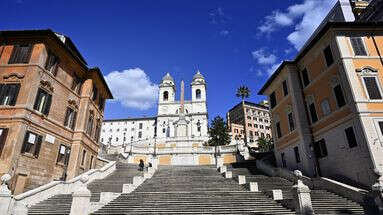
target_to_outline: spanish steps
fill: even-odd
[[[283,199],[292,199],[291,188],[293,183],[285,179],[277,177],[270,177],[263,174],[251,163],[239,164],[228,165],[228,171],[232,171],[233,179],[226,179],[216,170],[215,166],[159,166],[153,177],[148,179],[131,193],[123,193],[94,213],[94,215],[99,214],[296,214],[293,210],[287,208],[283,201],[274,201],[269,195],[268,191],[275,189],[281,189],[283,193]],[[315,190],[311,191],[312,206],[316,214],[364,214],[363,209],[360,205],[350,200],[325,190]],[[97,202],[100,197],[100,192],[112,192],[121,193],[123,184],[132,183],[133,176],[142,175],[138,170],[137,165],[118,163],[115,172],[103,179],[91,182],[88,187],[92,193],[91,202]],[[56,195],[29,208],[28,214],[69,214],[72,200],[71,195]],[[261,192],[248,192],[248,185],[239,185],[236,179],[238,175],[246,175],[246,182],[257,182]]]

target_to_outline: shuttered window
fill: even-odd
[[[281,131],[280,122],[276,122],[276,126],[277,136],[279,138],[281,138],[282,134]]]
[[[300,161],[300,156],[298,147],[294,147],[294,153],[296,161],[296,163],[300,163],[301,159]]]
[[[348,143],[349,147],[352,148],[357,146],[358,145],[357,142],[353,127],[349,127],[345,129],[346,136]]]
[[[283,86],[283,90],[284,96],[287,96],[288,94],[288,89],[287,82],[285,79],[282,84]]]
[[[292,131],[295,130],[295,126],[294,121],[293,114],[291,111],[288,115],[289,128],[291,132]]]
[[[301,73],[303,85],[305,87],[310,84],[310,79],[309,81],[308,73],[307,69],[304,69]]]
[[[42,136],[29,131],[27,131],[24,139],[23,146],[22,145],[21,153],[28,153],[32,154],[35,158],[38,158],[42,142]]]
[[[0,157],[1,159],[2,152],[5,145],[6,139],[8,132],[8,128],[0,128]]]
[[[68,107],[66,111],[66,114],[64,122],[64,126],[71,128],[73,130],[74,130],[77,116],[77,112],[73,110],[74,109]]]
[[[374,100],[378,100],[382,99],[382,97],[377,81],[376,77],[363,77],[364,82],[369,96],[369,99]]]
[[[93,128],[94,119],[94,115],[91,113],[90,113],[88,118],[86,132],[90,137],[92,136]]]
[[[52,100],[52,95],[48,94],[47,92],[40,88],[39,89],[36,98],[34,106],[34,109],[38,111],[39,112],[43,113],[44,115],[48,115],[49,113],[50,108]]]
[[[324,50],[324,54],[327,66],[328,66],[332,65],[334,61],[332,53],[330,46],[327,46]]]
[[[312,123],[314,123],[318,121],[317,113],[316,110],[315,105],[316,104],[312,103],[310,104],[309,105],[309,110],[311,118]]]
[[[48,51],[48,55],[46,60],[45,69],[47,70],[54,75],[56,75],[57,71],[58,64],[59,62],[59,58],[56,56],[50,51]]]
[[[274,108],[276,105],[276,99],[275,92],[274,92],[270,94],[270,104],[271,108]]]
[[[346,103],[343,93],[341,86],[339,84],[337,85],[333,88],[337,103],[337,104],[339,108],[345,105]]]
[[[16,103],[20,87],[20,84],[1,84],[0,87],[0,105],[5,105],[14,106]]]
[[[13,48],[13,50],[10,58],[8,64],[25,64],[29,63],[30,58],[33,47],[33,45],[29,44],[26,44],[22,45],[15,45]]]
[[[365,47],[363,43],[363,41],[361,37],[351,37],[350,39],[352,47],[354,51],[354,54],[358,56],[366,56],[367,54]]]
[[[82,167],[85,163],[86,155],[86,150],[83,150],[81,162]]]
[[[315,142],[314,143],[314,152],[317,158],[322,158],[327,156],[328,154],[325,140],[323,139],[320,140]]]
[[[70,147],[66,146],[62,144],[61,144],[59,148],[58,156],[57,159],[57,163],[61,163],[67,165],[68,165],[69,161],[70,154],[71,150]]]
[[[82,82],[80,78],[75,75],[74,76],[72,82],[72,84],[71,89],[75,91],[78,94],[80,94],[81,86],[82,86]]]

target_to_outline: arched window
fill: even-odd
[[[165,91],[163,94],[163,101],[168,101],[168,99],[169,95],[167,94],[169,94],[168,91]]]
[[[196,99],[201,99],[201,91],[202,90],[198,89],[196,91]]]

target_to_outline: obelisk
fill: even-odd
[[[187,131],[188,129],[188,123],[185,118],[184,97],[184,82],[182,79],[181,84],[181,92],[180,105],[179,118],[175,123],[175,129],[176,127],[175,136],[178,137],[186,137],[188,133]]]
[[[181,91],[180,106],[180,114],[183,115],[184,113],[184,82],[182,79],[181,84]]]

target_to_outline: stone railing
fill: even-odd
[[[309,188],[314,189],[324,189],[330,191],[334,193],[352,200],[360,204],[363,204],[367,194],[368,194],[368,191],[345,184],[340,182],[323,177],[311,178],[304,176],[299,177]],[[266,174],[270,176],[279,177],[284,178],[290,181],[297,182],[297,178],[293,172],[286,169],[271,166],[271,165],[267,164],[261,160],[257,160],[256,165],[258,169],[262,171]]]
[[[227,146],[219,146],[218,148],[220,153],[229,153],[236,152],[238,150],[237,147],[238,149],[237,145],[231,145]]]
[[[116,168],[116,162],[114,161],[110,162],[100,169],[93,169],[86,172],[74,178],[67,181],[54,181],[21,194],[14,196],[13,198],[16,204],[20,203],[28,207],[55,195],[60,194],[70,194],[76,190],[82,183],[80,179],[85,175],[89,177],[87,184],[95,180],[104,178],[113,172]]]
[[[154,149],[154,147],[145,147],[130,145],[129,145],[125,147],[124,153],[129,154],[129,153],[136,154],[153,154],[154,152],[157,154],[205,154],[226,153],[233,153],[237,151],[238,150],[236,145],[228,146],[220,146],[216,147],[212,146],[194,147],[190,146],[186,147],[179,146],[175,147],[162,147]]]

